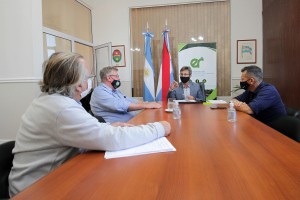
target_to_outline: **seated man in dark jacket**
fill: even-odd
[[[242,72],[240,84],[241,88],[246,90],[245,92],[238,96],[233,99],[236,110],[244,112],[251,115],[255,118],[264,123],[268,125],[274,120],[281,116],[286,115],[285,107],[278,92],[274,86],[267,83],[263,82],[263,73],[261,69],[254,65],[249,66],[245,67],[240,71]]]

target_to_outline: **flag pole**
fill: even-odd
[[[154,68],[152,59],[151,44],[152,37],[154,37],[154,34],[150,32],[149,31],[149,24],[147,21],[146,28],[146,32],[142,33],[144,35],[145,39],[144,51],[145,57],[144,76],[144,83],[143,100],[146,101],[152,102],[155,101],[155,97],[154,78]]]
[[[167,30],[167,20],[166,18],[165,25],[165,30]]]
[[[147,32],[149,32],[149,25],[147,20]]]
[[[170,47],[169,42],[168,32],[169,32],[167,25],[167,18],[165,21],[165,26],[162,34],[163,36],[163,42],[162,55],[160,71],[158,81],[156,93],[156,100],[159,101],[166,101],[170,84],[172,83],[174,79],[173,70],[171,59]]]

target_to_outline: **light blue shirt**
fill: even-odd
[[[136,103],[139,101],[138,100],[128,97],[127,97],[118,90],[116,89],[112,89],[106,85],[102,83],[100,85],[95,88],[92,94],[90,103],[91,109],[94,115],[103,117],[106,122],[111,122],[109,123],[118,122],[126,122],[128,121],[135,116],[137,112],[133,111],[129,112],[128,109],[130,104],[132,103]]]

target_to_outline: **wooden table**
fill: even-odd
[[[162,120],[170,121],[172,128],[172,134],[167,138],[177,150],[176,152],[159,153],[139,156],[104,160],[104,152],[91,152],[79,155],[69,161],[19,194],[13,199],[49,199],[53,200],[62,199],[114,199],[130,200],[135,199],[143,200],[147,199],[152,200],[156,199],[167,200],[212,199],[300,199],[300,144],[290,139],[265,125],[246,114],[237,112],[238,121],[234,123],[227,122],[227,110],[212,110],[207,106],[200,104],[181,104],[182,116],[181,120],[172,120],[172,113],[165,113],[164,108],[143,111],[130,122],[134,124],[138,124]]]

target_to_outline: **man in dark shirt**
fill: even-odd
[[[263,82],[263,74],[261,69],[254,65],[249,66],[245,67],[240,71],[242,72],[240,84],[241,88],[246,90],[245,92],[238,96],[233,99],[236,110],[244,112],[251,115],[255,118],[264,123],[268,125],[274,120],[281,116],[286,115],[285,107],[278,92],[274,86],[267,83]]]

